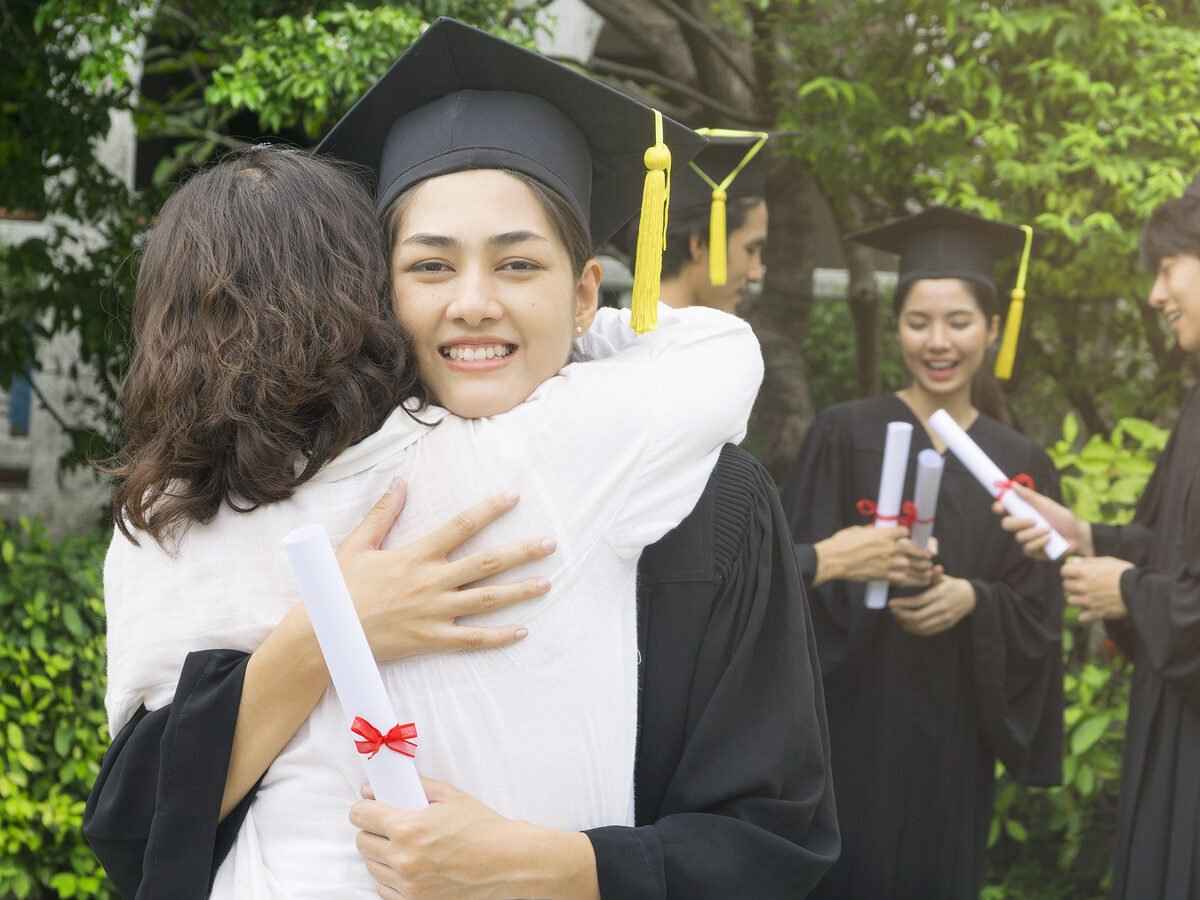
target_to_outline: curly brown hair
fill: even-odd
[[[132,529],[144,530],[162,545],[194,523],[210,522],[224,503],[242,513],[288,497],[335,455],[376,430],[417,384],[408,340],[393,312],[384,233],[367,192],[347,169],[302,151],[261,146],[240,153],[191,178],[163,206],[147,239],[139,271],[133,316],[134,354],[121,396],[125,445],[104,469],[116,478],[112,511],[119,530],[136,543]]]

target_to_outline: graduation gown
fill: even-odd
[[[804,897],[838,855],[838,839],[825,713],[811,620],[786,521],[770,478],[752,456],[727,446],[693,514],[642,556],[639,572],[639,725],[635,777],[635,826],[602,827],[587,832],[595,850],[602,896],[625,900],[744,897],[790,899]],[[217,821],[247,656],[230,650],[190,653],[172,705],[153,712],[140,711],[113,741],[87,806],[83,832],[124,897],[181,899],[204,898],[254,796],[252,791],[222,824]]]
[[[813,896],[881,900],[963,900],[978,895],[984,872],[984,851],[992,812],[996,758],[1025,784],[1052,785],[1060,781],[1062,732],[1061,591],[1056,566],[1027,559],[990,510],[991,498],[952,455],[947,455],[934,528],[946,574],[970,580],[978,602],[974,611],[949,630],[929,638],[903,632],[889,611],[864,608],[865,583],[836,580],[810,591],[828,706],[843,855]],[[932,444],[921,424],[899,397],[888,395],[833,407],[814,419],[784,497],[803,567],[811,580],[817,566],[813,544],[848,526],[865,523],[855,504],[877,494],[887,422],[906,421],[914,426],[905,493],[911,498],[917,454]],[[1051,462],[1037,446],[1013,430],[981,415],[968,431],[1004,472],[1032,474],[1040,490],[1056,497],[1057,483]]]
[[[1112,897],[1123,898],[1200,898],[1200,388],[1191,392],[1178,423],[1139,502],[1133,523],[1125,526],[1092,526],[1096,556],[1117,556],[1136,564],[1121,576],[1121,592],[1129,617],[1107,623],[1109,632],[1134,663],[1124,752]]]

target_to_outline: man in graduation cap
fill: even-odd
[[[768,206],[765,198],[767,161],[764,146],[769,136],[765,133],[700,128],[710,142],[689,165],[676,170],[671,189],[670,210],[663,264],[661,300],[671,307],[706,306],[733,313],[747,293],[764,278],[763,254],[768,234]]]
[[[1200,898],[1200,387],[1190,392],[1173,432],[1137,505],[1133,522],[1122,526],[1088,523],[1042,495],[1022,489],[1022,493],[1073,546],[1075,556],[1061,568],[1067,602],[1081,610],[1080,622],[1101,621],[1134,666],[1123,758],[1112,896],[1121,900]],[[1146,302],[1163,317],[1182,351],[1200,356],[1200,179],[1196,179],[1181,198],[1166,201],[1153,212],[1142,234],[1142,258],[1155,277]],[[1006,529],[1013,532],[1031,556],[1042,557],[1048,533],[997,508]]]
[[[747,453],[726,446],[692,515],[644,554],[639,568],[637,738],[630,821],[588,830],[571,843],[588,861],[574,873],[572,896],[631,898],[803,897],[836,857],[839,844],[829,765],[828,732],[809,612],[783,512],[766,473]],[[400,193],[423,179],[474,168],[516,170],[560,195],[601,242],[636,213],[645,196],[665,208],[665,140],[680,161],[693,155],[700,143],[692,132],[664,118],[657,130],[650,109],[583,75],[450,19],[436,22],[328,135],[319,150],[359,162],[375,172],[377,205],[382,212]],[[234,677],[217,683],[202,676],[198,687],[111,752],[89,808],[89,833],[130,896],[203,897],[243,826],[257,786],[223,820],[217,817],[241,685]],[[353,812],[361,853],[383,896],[494,896],[496,880],[535,869],[553,854],[535,840],[518,847],[494,839],[497,814],[448,786],[439,787],[432,808],[400,815],[375,801],[362,801]],[[634,298],[656,310],[663,208],[642,223],[649,242],[639,255],[651,274]],[[183,713],[202,745],[176,749],[162,736]],[[419,826],[441,837],[416,846],[406,838]],[[156,793],[158,782],[189,786],[187,791]],[[579,479],[588,479],[588,460],[579,460]]]

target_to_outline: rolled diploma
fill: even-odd
[[[990,459],[945,410],[938,410],[930,417],[929,425],[984,488],[994,497],[1000,492],[999,486],[1010,480]],[[1013,490],[1006,490],[1000,498],[1006,510],[1014,516],[1035,521],[1038,525],[1049,530],[1050,536],[1045,552],[1050,559],[1057,560],[1069,550],[1069,544],[1057,531],[1052,528],[1042,515]]]
[[[934,449],[924,449],[917,455],[916,480],[914,495],[917,520],[912,526],[911,539],[920,549],[925,549],[932,534],[941,479],[944,466],[944,458]]]
[[[889,422],[887,429],[876,510],[875,527],[891,527],[895,525],[900,511],[912,433],[912,425],[904,422]],[[873,609],[882,609],[886,607],[888,594],[888,581],[869,581],[865,596],[866,607]]]
[[[336,559],[330,538],[322,525],[314,524],[296,529],[284,538],[284,547],[344,713],[347,740],[355,739],[350,730],[354,716],[362,716],[385,735],[399,721],[371,650]],[[428,804],[413,760],[384,746],[373,758],[362,756],[368,780],[377,799],[391,806],[404,809],[425,808]]]

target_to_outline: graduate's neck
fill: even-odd
[[[964,390],[945,395],[937,395],[929,393],[918,384],[913,384],[897,392],[897,396],[906,404],[923,424],[927,424],[931,415],[939,409],[945,409],[960,426],[965,429],[970,427],[978,416],[978,412],[972,403],[969,386]]]
[[[696,304],[693,290],[682,275],[668,279],[664,278],[661,283],[660,296],[662,302],[668,306],[675,308],[686,308]]]

